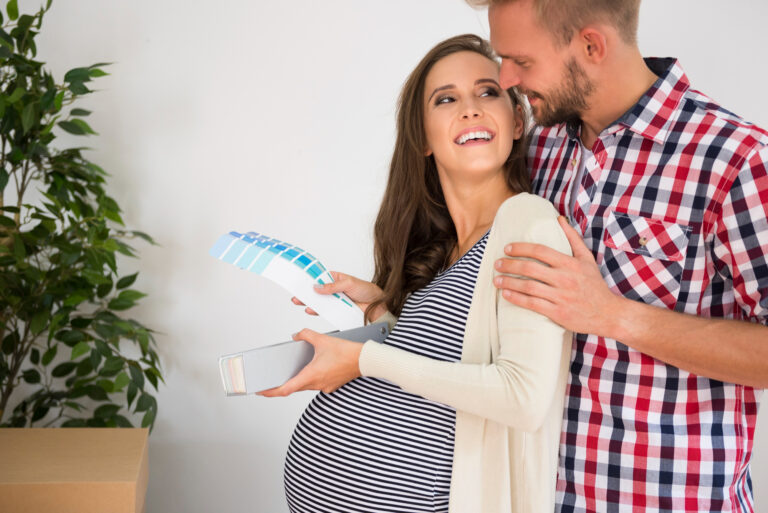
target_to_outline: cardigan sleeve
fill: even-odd
[[[556,393],[562,393],[557,386],[562,368],[563,351],[570,351],[571,343],[570,333],[544,316],[511,304],[496,291],[494,302],[483,306],[489,308],[498,308],[499,353],[493,363],[483,364],[439,361],[386,345],[370,341],[364,343],[359,362],[362,375],[386,379],[411,392],[471,414],[487,418],[523,431],[535,431],[542,425]],[[517,241],[545,244],[563,253],[571,254],[570,246],[559,224],[553,207],[537,197],[538,202],[525,201],[503,205],[496,220],[496,243],[488,245],[492,264],[496,259],[504,257],[503,248],[506,243]],[[475,341],[465,338],[464,344],[488,344],[484,341]],[[486,332],[475,336],[491,336]],[[492,286],[492,284],[479,284],[475,286]]]

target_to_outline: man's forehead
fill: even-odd
[[[548,48],[551,44],[550,34],[536,21],[535,16],[530,10],[526,13],[522,2],[512,2],[495,6],[489,10],[490,42],[497,55],[503,58],[520,59],[525,59],[529,58],[544,46]]]

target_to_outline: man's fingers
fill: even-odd
[[[569,242],[574,257],[579,258],[589,256],[590,259],[594,260],[594,256],[584,242],[582,237],[570,224],[564,216],[559,216],[558,221],[565,234],[567,239]]]
[[[552,302],[511,290],[504,289],[502,293],[503,298],[515,305],[535,312],[545,316],[553,320],[553,316],[557,307]]]
[[[538,261],[515,258],[505,258],[496,261],[496,270],[503,274],[522,276],[543,282],[549,285],[555,286],[559,282],[558,271]]]
[[[532,243],[519,242],[506,245],[504,250],[505,254],[511,257],[520,257],[538,260],[552,267],[564,267],[567,263],[570,257],[552,248],[545,245]]]
[[[549,302],[553,303],[557,300],[555,296],[556,290],[552,287],[536,280],[528,279],[524,279],[506,276],[495,276],[493,285],[505,292],[509,291],[522,294],[531,297],[540,298]]]

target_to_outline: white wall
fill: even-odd
[[[112,173],[110,189],[123,207],[128,225],[150,232],[162,246],[140,246],[142,260],[125,262],[126,269],[141,269],[138,287],[150,294],[134,315],[160,332],[158,339],[168,385],[160,390],[160,415],[151,438],[148,512],[285,511],[281,480],[282,459],[292,429],[311,393],[281,400],[223,397],[216,366],[219,354],[286,339],[301,327],[328,328],[320,321],[306,318],[277,287],[209,257],[206,251],[219,235],[231,229],[262,231],[305,246],[334,268],[363,276],[371,275],[371,228],[385,179],[394,133],[393,106],[403,79],[428,48],[445,37],[468,31],[488,36],[485,13],[473,11],[460,0],[319,1],[153,1],[57,0],[42,31],[39,56],[60,76],[71,67],[109,60],[111,76],[98,81],[99,92],[84,102],[95,111],[90,121],[101,136],[91,138],[92,158]],[[746,118],[768,127],[768,100],[765,93],[768,4],[757,0],[725,3],[718,0],[646,0],[642,9],[640,39],[645,55],[677,55],[697,88]],[[768,506],[768,422],[763,415],[758,424],[753,472],[759,510]],[[23,0],[22,11],[39,3]]]

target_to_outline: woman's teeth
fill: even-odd
[[[489,141],[492,139],[492,135],[486,131],[475,131],[464,134],[457,139],[457,143],[460,145],[466,144],[465,143],[470,140],[477,140],[479,139]]]

